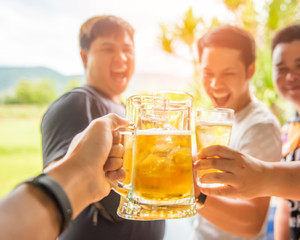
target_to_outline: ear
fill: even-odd
[[[80,52],[80,54],[84,68],[86,69],[87,66],[88,56],[87,57],[88,53],[87,50],[83,49],[81,49]]]
[[[247,78],[248,80],[252,78],[255,72],[255,62],[254,62],[250,64],[247,69]]]

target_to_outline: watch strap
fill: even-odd
[[[197,199],[197,201],[200,205],[204,205],[205,201],[206,201],[207,195],[206,195],[202,193],[201,192]]]
[[[70,222],[72,218],[73,213],[71,204],[69,199],[63,188],[61,186],[57,181],[48,175],[44,173],[42,173],[36,177],[31,179],[26,180],[24,183],[30,183],[40,188],[41,189],[54,201],[58,208],[61,214],[62,218],[62,220],[60,232],[61,233],[66,229]]]

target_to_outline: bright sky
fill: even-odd
[[[196,16],[209,18],[213,15],[226,16],[226,11],[220,0],[116,0],[1,0],[0,5],[0,27],[1,31],[0,44],[0,65],[11,66],[47,66],[67,75],[84,73],[79,55],[78,38],[79,29],[82,23],[89,18],[96,15],[109,14],[120,16],[132,24],[136,31],[135,39],[136,47],[136,72],[156,72],[186,76],[193,73],[191,64],[170,56],[162,51],[158,42],[157,38],[160,32],[159,23],[173,23],[179,20],[191,5]]]

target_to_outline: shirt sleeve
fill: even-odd
[[[272,162],[276,161],[280,161],[281,157],[281,143],[282,145],[281,138],[280,129],[272,123],[258,123],[249,128],[245,133],[239,144],[239,150],[261,160],[266,161]]]
[[[83,130],[84,130],[91,120],[91,115],[90,111],[91,107],[91,103],[86,96],[82,93],[68,93],[59,99],[51,105],[45,114],[42,120],[41,127],[42,140],[43,162],[44,169],[48,164],[57,159],[63,157],[66,153],[71,142],[74,136]]]

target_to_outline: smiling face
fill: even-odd
[[[91,44],[89,50],[81,49],[81,56],[86,72],[86,78],[87,84],[93,87],[106,95],[113,100],[120,101],[120,95],[126,88],[133,74],[135,62],[134,49],[134,42],[126,32],[121,34],[104,37],[97,37]]]
[[[291,101],[296,104],[299,112],[300,106],[300,40],[296,40],[288,43],[281,43],[277,44],[273,51],[272,61],[273,63],[273,79],[280,94],[285,98]]]
[[[249,81],[254,72],[254,62],[247,69],[242,59],[241,61],[240,51],[235,49],[220,47],[205,47],[202,53],[200,66],[201,68],[201,79],[205,90],[215,107],[224,108],[230,108],[237,112],[247,105],[251,100],[249,86]]]

